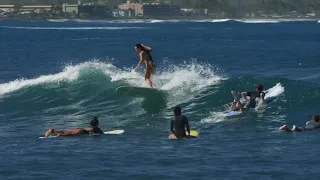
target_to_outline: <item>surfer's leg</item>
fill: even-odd
[[[243,112],[243,105],[238,99],[237,95],[235,91],[231,91],[232,96],[233,94],[234,100],[232,104],[231,109],[232,111],[236,111],[241,110],[239,111]]]
[[[196,138],[196,136],[187,135],[186,138],[189,139]]]
[[[292,127],[291,131],[294,131],[301,132],[305,130],[302,128],[300,128],[295,125],[293,125],[293,129]]]
[[[153,88],[152,82],[151,79],[152,69],[148,68],[147,67],[145,74],[145,80],[151,89],[152,88]]]
[[[240,107],[239,109],[238,104],[236,100],[235,99],[232,103],[231,108],[230,107],[231,111],[236,111],[240,110]]]
[[[279,129],[283,131],[290,132],[291,132],[293,131],[289,129],[286,124],[282,126],[279,128]]]
[[[239,101],[237,95],[235,91],[231,91],[231,93],[233,96],[235,100],[235,101]]]
[[[76,135],[83,134],[83,130],[79,128],[76,128],[76,129],[65,131],[56,130],[52,129],[49,129],[45,134],[46,137],[50,135],[51,134],[59,134],[61,136]]]
[[[237,97],[234,91],[231,91],[231,93],[233,96],[234,97],[234,101],[233,101],[230,109],[232,110],[230,111],[238,111],[239,109],[237,106],[237,100],[238,102]]]

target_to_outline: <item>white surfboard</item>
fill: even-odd
[[[121,95],[133,97],[139,97],[143,98],[147,97],[151,97],[155,95],[159,95],[164,94],[164,91],[162,90],[157,89],[153,88],[137,87],[121,86],[116,89],[116,92]]]
[[[233,117],[238,116],[243,114],[245,112],[241,112],[240,110],[238,111],[231,111],[226,114],[226,117]],[[265,103],[268,104],[274,101],[277,97],[278,96],[273,96],[269,97],[265,99]]]
[[[124,133],[124,130],[112,130],[114,131],[110,131],[104,132],[104,134],[113,135],[119,135]],[[39,137],[39,139],[50,138],[65,137],[69,137],[67,136],[53,135],[51,135],[47,137]],[[98,134],[88,134],[91,135],[100,135]]]

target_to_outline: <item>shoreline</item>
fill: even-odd
[[[254,22],[271,22],[269,23],[275,22],[273,23],[280,22],[296,22],[301,21],[305,22],[312,21],[316,21],[320,23],[320,17],[316,18],[223,18],[219,19],[215,18],[175,18],[177,17],[169,19],[167,18],[131,18],[115,19],[117,18],[111,19],[88,19],[72,18],[66,19],[68,18],[34,18],[36,19],[29,18],[31,19],[25,18],[10,18],[0,19],[0,21],[39,21],[60,22],[113,22],[117,23],[130,22],[144,23],[151,22],[179,22],[183,21],[200,22],[222,22],[233,21]]]

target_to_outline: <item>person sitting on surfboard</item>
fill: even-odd
[[[265,93],[263,91],[263,86],[264,85],[260,84],[258,86],[257,84],[256,91],[254,92],[242,92],[242,97],[241,101],[238,100],[236,92],[232,91],[231,92],[234,98],[234,100],[231,106],[231,110],[234,111],[239,111],[239,109],[242,113],[244,109],[249,108],[255,108],[258,102],[264,102]],[[248,96],[251,98],[247,99],[247,97]]]
[[[170,129],[172,133],[177,137],[175,138],[190,138],[193,136],[190,136],[190,129],[188,120],[186,116],[182,116],[181,113],[181,108],[178,106],[174,108],[174,120],[171,120],[171,127]],[[186,135],[186,131],[185,128],[186,126],[189,135]]]
[[[99,127],[98,129],[99,122],[96,116],[95,118],[94,116],[93,121],[92,119],[90,123],[91,127],[89,128],[77,128],[72,130],[64,131],[57,130],[53,129],[49,129],[45,134],[46,138],[47,137],[52,134],[57,134],[61,136],[79,135],[92,133],[95,134],[104,134],[102,130]]]
[[[314,115],[313,114],[312,120],[307,122],[305,128],[301,128],[296,126],[297,125],[293,125],[292,129],[290,130],[287,126],[286,124],[280,127],[279,129],[286,132],[300,132],[304,131],[311,130],[315,129],[320,128],[320,123],[319,119],[320,119],[318,114]]]
[[[257,102],[264,102],[265,93],[263,92],[264,86],[262,84],[258,84],[256,88],[256,91],[252,92],[243,92],[241,93],[243,98],[245,99],[248,100],[246,104],[245,104],[244,108],[255,108],[257,104]],[[248,95],[250,97],[249,101],[247,98]]]
[[[156,66],[155,65],[153,61],[152,57],[150,53],[152,50],[152,48],[144,45],[142,44],[136,44],[135,47],[137,53],[138,51],[140,58],[140,60],[138,64],[134,70],[135,72],[140,67],[143,62],[145,62],[146,66],[145,75],[145,80],[148,84],[150,88],[153,88],[153,85],[151,79],[151,74],[154,74]]]

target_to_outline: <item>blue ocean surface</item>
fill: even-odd
[[[210,22],[164,21],[141,22],[50,22],[0,21],[0,179],[175,179],[244,179],[248,180],[265,179],[314,179],[320,175],[319,169],[320,163],[317,158],[320,154],[319,130],[292,133],[280,132],[279,127],[284,124],[304,127],[314,114],[320,113],[320,24],[315,21],[272,22],[227,20]],[[139,57],[134,48],[138,42],[153,47],[152,55],[157,67],[157,71],[153,78],[155,88],[167,91],[165,96],[141,98],[134,98],[117,94],[115,90],[120,86],[148,87],[144,80],[144,64],[136,73],[132,71],[139,61]],[[279,95],[275,101],[262,109],[252,110],[244,116],[229,118],[225,116],[229,110],[233,98],[230,92],[254,91],[257,84],[263,84],[270,96]],[[89,127],[89,122],[95,115],[99,118],[100,128],[104,131],[123,129],[125,134],[119,135],[84,136],[38,139],[50,128],[61,130]],[[188,117],[192,129],[199,131],[200,137],[189,140],[167,140],[170,133],[170,121],[173,117],[172,107],[181,105],[183,114]]]

